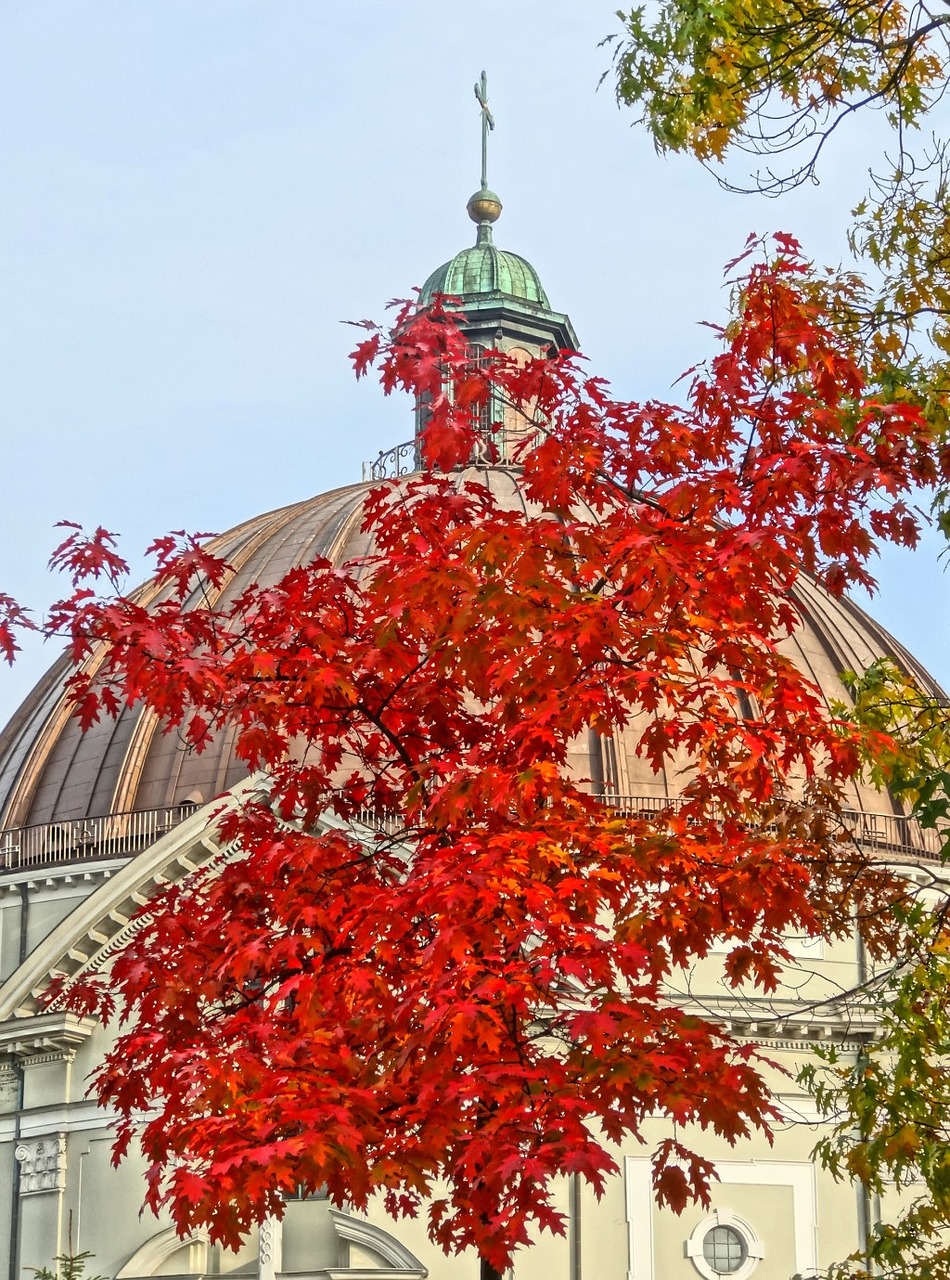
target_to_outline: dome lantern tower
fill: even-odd
[[[424,306],[438,293],[461,300],[466,317],[465,329],[474,345],[510,352],[522,348],[531,356],[545,355],[551,350],[578,350],[577,337],[568,315],[553,311],[537,272],[531,264],[518,255],[498,248],[493,241],[493,225],[502,213],[502,201],[487,184],[487,137],[496,124],[487,104],[487,79],[484,70],[474,88],[481,115],[481,185],[466,203],[469,216],[477,225],[476,242],[433,271],[420,291],[419,305]]]
[[[536,270],[525,258],[495,246],[492,229],[502,212],[502,202],[488,184],[487,167],[488,136],[496,124],[488,105],[486,75],[483,70],[474,90],[481,114],[481,185],[467,202],[467,213],[477,225],[476,244],[461,251],[430,275],[420,291],[419,306],[426,307],[437,294],[459,300],[465,316],[461,327],[470,344],[474,362],[485,350],[496,350],[521,363],[562,350],[577,351],[577,337],[568,315],[553,311]],[[493,404],[484,410],[486,435],[490,424],[501,424],[490,432],[499,461],[511,461],[524,437],[524,426],[501,404]],[[418,464],[418,442],[426,420],[425,406],[416,406],[415,458]],[[377,464],[370,464],[370,473],[374,475]]]

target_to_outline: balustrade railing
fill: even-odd
[[[940,857],[942,841],[936,831],[922,827],[917,820],[909,816],[891,813],[843,809],[842,813],[845,829],[858,844],[883,855],[934,858]],[[623,816],[651,817],[662,812],[676,811],[684,802],[679,797],[639,796],[616,794],[605,798],[605,803]]]
[[[174,806],[114,813],[105,816],[26,826],[0,831],[0,872],[133,855],[147,847],[195,811],[198,806],[190,801]]]
[[[0,873],[135,855],[193,813],[198,806],[189,802],[178,805],[110,814],[105,816],[0,830]],[[886,858],[937,859],[942,845],[938,835],[906,815],[848,810],[843,813],[846,827],[858,844]],[[607,806],[621,816],[654,817],[677,810],[683,802],[674,797],[613,794],[604,798]],[[354,816],[358,823],[397,838],[402,830],[401,815],[365,810]]]

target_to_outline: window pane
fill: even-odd
[[[717,1274],[728,1275],[738,1271],[748,1256],[746,1242],[739,1232],[728,1226],[718,1226],[711,1229],[704,1238],[703,1245],[704,1260]]]

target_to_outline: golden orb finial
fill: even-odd
[[[496,193],[486,188],[482,188],[472,195],[467,204],[467,210],[470,217],[475,223],[494,223],[499,217],[502,211],[502,204]]]

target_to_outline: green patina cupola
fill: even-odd
[[[469,215],[478,225],[476,244],[461,251],[431,274],[421,290],[420,301],[425,306],[435,294],[463,297],[471,295],[503,294],[550,310],[549,301],[534,267],[521,256],[498,248],[493,242],[492,225],[501,214],[502,204],[497,195],[484,185],[468,200],[467,209]]]
[[[420,302],[424,305],[430,302],[435,294],[440,294],[467,298],[471,295],[501,294],[550,310],[550,305],[537,272],[528,261],[514,253],[497,248],[490,239],[481,239],[479,243],[461,251],[431,274],[423,286],[420,295]]]

